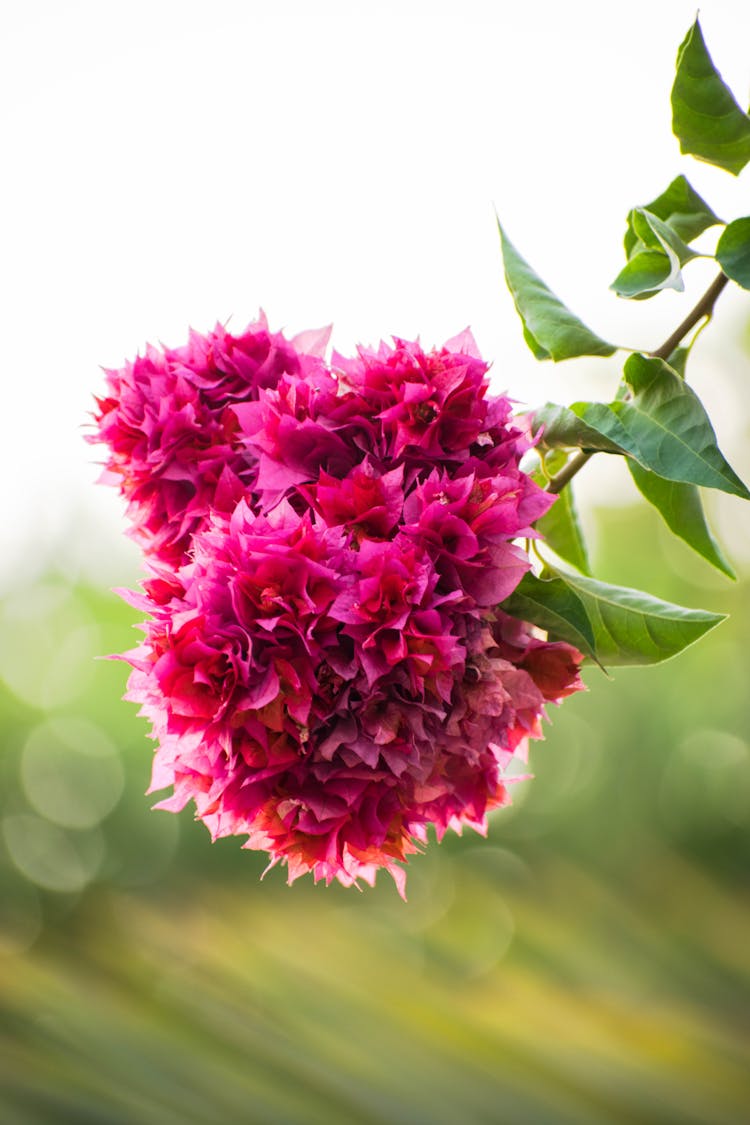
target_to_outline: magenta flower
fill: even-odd
[[[403,893],[404,863],[427,839],[428,828],[486,831],[486,812],[508,802],[509,764],[540,734],[545,705],[580,689],[581,654],[567,644],[550,643],[497,609],[530,566],[517,540],[534,536],[533,525],[553,501],[519,467],[531,439],[511,416],[509,401],[488,393],[487,370],[469,333],[432,352],[402,340],[326,366],[320,353],[325,340],[314,335],[288,342],[262,319],[236,339],[220,328],[181,349],[154,351],[107,376],[110,394],[98,403],[96,437],[111,449],[105,477],[125,494],[134,534],[146,551],[151,574],[130,601],[150,615],[143,644],[125,657],[132,666],[128,694],[150,721],[157,745],[151,789],[173,789],[157,807],[178,811],[191,801],[214,837],[238,835],[288,868],[289,880],[309,871],[316,880],[372,883],[379,868],[390,872]]]
[[[404,506],[403,465],[382,474],[375,471],[367,456],[342,479],[335,478],[324,470],[320,471],[317,482],[299,489],[328,525],[344,525],[359,537],[386,538],[400,520]]]
[[[240,336],[231,336],[220,324],[206,338],[192,331],[185,347],[159,350],[148,346],[146,354],[119,370],[106,371],[108,395],[97,399],[96,432],[89,440],[105,443],[111,452],[101,480],[117,486],[127,501],[132,535],[149,556],[176,566],[187,559],[193,535],[204,524],[212,510],[231,511],[257,470],[252,458],[236,444],[236,420],[228,408],[235,402],[255,401],[261,391],[276,386],[285,374],[299,372],[305,363],[315,362],[313,356],[297,351],[298,344],[319,351],[326,345],[327,333],[308,333],[290,342],[279,333],[270,333],[264,315]]]
[[[447,343],[442,349],[427,353],[418,344],[396,339],[394,349],[382,343],[377,351],[361,349],[355,361],[334,355],[334,365],[344,384],[359,394],[377,420],[391,457],[397,457],[409,447],[439,461],[452,456],[463,457],[483,430],[487,411],[485,399],[487,366],[480,357],[471,334],[467,331]]]

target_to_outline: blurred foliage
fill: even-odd
[[[515,785],[515,805],[494,815],[488,840],[451,838],[411,861],[405,905],[385,878],[373,892],[286,884],[279,869],[258,883],[266,858],[241,850],[237,839],[210,844],[205,830],[188,816],[148,811],[149,741],[133,707],[120,702],[127,668],[93,656],[131,647],[133,614],[112,595],[55,575],[12,593],[0,607],[0,704],[3,732],[0,861],[3,919],[0,929],[0,1123],[170,1125],[243,1122],[265,1125],[617,1122],[745,1122],[750,1104],[748,1033],[750,763],[745,625],[750,612],[750,585],[713,577],[701,561],[666,536],[655,513],[615,508],[598,520],[599,570],[607,580],[636,586],[654,571],[654,552],[666,551],[662,597],[733,614],[713,635],[662,668],[619,670],[615,682],[590,669],[590,691],[551,714],[547,740],[533,748],[534,780]]]

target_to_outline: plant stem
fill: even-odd
[[[593,455],[595,451],[586,452],[579,450],[564,467],[548,484],[545,490],[550,493],[557,495],[584,466]]]
[[[722,271],[714,280],[693,309],[685,319],[664,343],[650,355],[666,361],[690,330],[703,318],[711,316],[717,299],[727,284],[729,279]]]
[[[660,347],[649,354],[655,358],[666,360],[678,346],[690,330],[704,318],[712,315],[716,301],[728,282],[728,277],[722,272],[714,280],[689,314]],[[576,476],[596,451],[586,452],[580,449],[565,466],[547,485],[546,491],[556,495]]]

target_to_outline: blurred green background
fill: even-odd
[[[2,304],[6,319],[0,589],[0,1125],[472,1125],[623,1122],[744,1123],[750,1121],[748,832],[750,816],[747,625],[750,606],[750,510],[732,498],[712,511],[744,578],[734,586],[667,537],[653,512],[619,507],[589,516],[599,577],[733,616],[694,648],[660,669],[586,673],[591,692],[566,701],[533,751],[534,780],[515,787],[515,807],[494,814],[488,840],[450,838],[410,863],[407,905],[387,878],[372,892],[286,884],[280,869],[258,882],[266,861],[227,839],[215,845],[189,815],[149,811],[150,743],[132,705],[120,702],[128,669],[94,657],[133,646],[135,616],[107,587],[137,582],[136,560],[114,542],[116,496],[91,501],[94,453],[80,440],[100,362],[115,367],[145,339],[179,343],[188,323],[206,329],[208,313],[242,326],[262,302],[273,326],[296,331],[335,320],[338,351],[392,332],[437,343],[471,323],[500,390],[528,404],[613,395],[617,373],[592,359],[562,370],[534,363],[502,285],[493,203],[542,277],[608,339],[656,347],[709,283],[710,262],[694,263],[684,305],[675,293],[635,306],[606,291],[622,263],[620,237],[629,208],[656,195],[681,169],[725,219],[747,213],[747,185],[703,164],[678,165],[668,95],[677,47],[695,14],[695,0],[510,4],[382,1],[378,4],[173,0],[33,0],[5,6],[0,49],[0,131],[10,173],[4,177]],[[735,469],[750,480],[747,404],[749,336],[740,344],[729,321],[747,317],[746,293],[728,291],[694,358],[709,357],[697,385]],[[700,14],[713,57],[740,97],[747,88],[747,0],[705,0]],[[580,475],[581,490],[609,504],[611,463],[602,457]]]
[[[658,669],[587,673],[590,690],[557,709],[532,757],[535,780],[516,785],[514,808],[494,814],[487,842],[473,835],[448,839],[411,862],[405,905],[387,878],[372,892],[286,884],[280,869],[258,882],[265,861],[228,839],[214,845],[191,816],[149,811],[148,782],[151,746],[132,705],[120,702],[128,669],[93,657],[133,646],[135,614],[108,591],[51,572],[7,595],[1,610],[0,703],[3,719],[1,850],[0,1122],[11,1124],[71,1122],[97,1125],[213,1123],[329,1123],[744,1122],[750,1117],[748,1029],[750,907],[747,884],[750,771],[746,640],[750,583],[725,581],[663,533],[651,511],[622,507],[595,517],[599,577],[648,586],[662,597],[732,613],[731,619],[684,655]]]

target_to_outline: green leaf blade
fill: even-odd
[[[545,542],[558,557],[573,566],[581,572],[588,575],[591,571],[584,536],[579,520],[572,487],[568,486],[563,489],[547,513],[536,521],[535,528],[543,537]],[[568,456],[557,451],[547,455],[544,460],[547,473],[553,475],[558,473],[568,461]],[[537,484],[543,487],[545,483],[545,478],[540,469],[531,474]]]
[[[589,618],[578,595],[560,578],[543,580],[531,573],[526,573],[512,594],[499,606],[503,611],[519,619],[532,623],[545,630],[551,638],[567,641],[589,658],[596,660],[594,635]]]
[[[669,480],[715,488],[749,500],[750,492],[726,461],[719,449],[708,415],[692,389],[662,360],[636,353],[627,359],[624,369],[624,378],[634,393],[632,401],[617,401],[609,408],[616,414],[637,450],[634,456],[644,467]]]
[[[722,233],[717,246],[716,258],[725,274],[745,289],[750,289],[750,217],[744,217],[731,222]]]
[[[527,573],[517,588],[500,606],[503,611],[546,630],[550,639],[567,641],[601,666],[640,666],[657,664],[670,659],[698,640],[725,619],[724,615],[679,606],[654,597],[644,592],[601,582],[592,578],[553,570],[550,577],[541,578]]]
[[[591,571],[585,542],[574,500],[572,489],[568,486],[562,490],[550,511],[537,522],[536,527],[554,553],[585,575],[590,575]]]
[[[611,356],[617,348],[591,331],[559,300],[521,256],[507,237],[502,226],[498,221],[506,281],[522,323],[526,342],[537,359],[551,359],[555,362],[581,356]]]
[[[711,564],[732,580],[737,576],[723,554],[707,524],[699,491],[694,485],[666,480],[647,470],[629,458],[628,466],[636,486],[645,499],[657,509],[671,531]]]
[[[628,228],[634,237],[628,255],[629,261],[612,284],[611,288],[620,296],[630,299],[645,299],[668,287],[681,292],[685,289],[680,267],[699,255],[688,247],[671,227],[657,216],[642,208],[631,210],[628,220]]]
[[[669,480],[717,489],[750,500],[750,491],[731,468],[719,449],[708,415],[692,389],[663,360],[636,353],[627,359],[623,375],[633,394],[631,401],[621,398],[612,403],[580,402],[567,407],[549,403],[534,412],[532,424],[535,434],[541,431],[540,444],[551,448],[570,448],[627,455],[655,474]]]
[[[712,226],[723,222],[692,187],[684,175],[680,175],[673,180],[663,192],[642,209],[656,216],[669,226],[683,242],[688,243]],[[630,213],[624,240],[626,256],[630,259],[634,247],[638,239]]]
[[[691,347],[679,346],[669,356],[667,362],[669,367],[675,372],[684,380],[686,376],[687,362],[689,358]]]
[[[750,118],[740,107],[716,69],[709,54],[697,18],[679,48],[675,78],[671,95],[673,116],[672,127],[682,152],[738,175],[750,160]]]
[[[532,428],[536,435],[541,430],[541,444],[550,448],[580,448],[584,450],[620,454],[628,453],[637,456],[638,450],[627,431],[608,405],[603,403],[577,402],[569,407],[548,403],[533,412]]]
[[[605,666],[642,666],[660,663],[671,658],[699,639],[723,620],[724,615],[678,606],[637,590],[608,584],[588,577],[558,573],[558,578],[578,596],[587,614],[594,633],[596,658]]]
[[[648,246],[660,248],[676,257],[681,266],[699,255],[686,245],[674,230],[657,216],[644,209],[635,209],[633,216],[634,229],[643,243]]]
[[[619,296],[626,299],[642,299],[647,298],[668,287],[679,289],[680,285],[670,282],[670,277],[674,277],[674,270],[667,254],[660,250],[643,250],[634,254],[609,287]],[[678,269],[676,276],[680,276]]]

